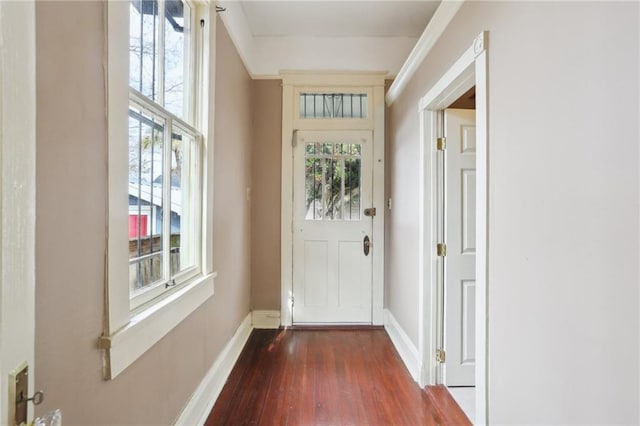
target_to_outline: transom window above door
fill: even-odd
[[[363,119],[368,117],[368,95],[365,93],[300,93],[299,98],[300,102],[299,111],[300,118],[305,119]]]

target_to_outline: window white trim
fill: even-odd
[[[131,317],[125,326],[116,332],[101,340],[101,346],[110,352],[109,378],[114,378],[158,341],[209,298],[213,293],[213,285],[216,274],[214,273],[197,279],[160,301],[151,305],[150,307]]]
[[[108,218],[105,293],[105,317],[103,334],[99,339],[99,347],[104,350],[103,373],[105,379],[113,379],[198,307],[214,294],[214,279],[216,275],[212,270],[213,224],[213,119],[209,118],[213,111],[215,72],[215,35],[216,16],[214,8],[207,2],[193,3],[196,26],[193,27],[194,40],[202,54],[195,58],[197,89],[195,102],[196,108],[195,123],[203,135],[202,152],[203,160],[202,183],[203,201],[201,218],[202,228],[201,273],[186,283],[164,294],[161,299],[132,312],[130,306],[128,271],[128,227],[128,201],[125,195],[128,187],[128,147],[126,143],[111,143],[119,140],[124,142],[128,140],[129,83],[128,78],[128,43],[129,1],[117,2],[106,2],[107,54],[106,62],[108,133],[108,171],[107,190],[108,194],[107,213]],[[175,116],[175,121],[182,127],[189,126]],[[205,22],[204,27],[199,26],[201,19]]]

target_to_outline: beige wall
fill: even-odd
[[[251,256],[252,290],[251,303],[252,309],[280,310],[280,294],[281,276],[280,272],[281,228],[280,224],[281,216],[280,202],[281,176],[282,111],[282,80],[254,80],[253,85],[253,111],[252,171]]]
[[[45,390],[45,401],[35,412],[42,413],[54,408],[62,408],[65,425],[166,425],[173,421],[249,310],[250,277],[249,264],[249,209],[243,191],[250,183],[250,80],[222,25],[218,25],[218,41],[216,121],[224,124],[216,126],[214,266],[218,273],[215,295],[115,379],[107,382],[101,376],[101,354],[95,345],[102,330],[106,207],[106,167],[105,86],[103,64],[105,42],[104,5],[98,2],[38,2],[36,8],[37,48],[37,172],[36,267],[36,388]]]
[[[418,101],[482,30],[489,30],[489,233],[488,330],[489,420],[494,424],[637,424],[639,395],[638,258],[638,139],[639,12],[637,3],[577,3],[467,2],[391,109],[390,183],[393,208],[389,217],[389,308],[415,344],[418,340],[418,307],[417,256],[419,136]]]

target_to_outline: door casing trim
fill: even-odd
[[[373,131],[373,207],[377,207],[377,215],[373,218],[372,247],[373,264],[372,277],[372,325],[383,325],[384,319],[383,305],[384,301],[384,230],[385,202],[384,198],[385,108],[384,88],[386,72],[358,73],[346,72],[342,73],[298,72],[281,72],[283,83],[282,121],[281,204],[281,326],[292,326],[293,266],[293,237],[292,233],[293,215],[293,157],[292,140],[294,130],[343,130],[356,129]],[[296,95],[302,88],[312,88],[329,92],[339,92],[346,89],[351,90],[359,89],[366,90],[371,97],[369,107],[370,120],[327,120],[321,123],[317,120],[296,120],[295,113],[297,100]]]
[[[436,174],[436,140],[443,132],[439,119],[443,110],[475,84],[476,90],[476,243],[476,368],[475,372],[476,414],[474,424],[483,425],[488,424],[488,390],[487,297],[489,246],[488,197],[488,100],[487,49],[488,31],[484,31],[473,40],[472,44],[421,99],[419,105],[421,144],[420,186],[419,303],[419,353],[422,364],[420,379],[421,386],[438,384],[441,380],[438,364],[435,359],[435,353],[443,332],[439,319],[443,313],[438,280],[443,268],[436,254],[437,217],[434,213],[437,207]]]

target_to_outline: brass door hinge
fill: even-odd
[[[98,340],[98,349],[110,349],[111,347],[111,337],[109,336],[100,336]]]
[[[446,355],[445,351],[441,349],[437,349],[436,352],[436,361],[439,363],[445,363]]]
[[[438,257],[442,257],[446,256],[447,252],[447,248],[446,244],[442,243],[438,243],[437,246],[437,255]]]
[[[444,151],[446,148],[446,137],[439,137],[441,138],[437,138],[436,145],[438,151]]]

